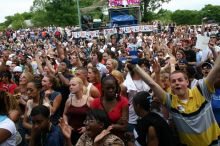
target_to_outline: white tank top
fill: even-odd
[[[90,92],[92,85],[92,83],[89,83],[87,87],[87,91],[85,95],[89,97],[90,96],[91,96]]]

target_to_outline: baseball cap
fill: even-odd
[[[13,72],[22,72],[22,68],[20,66],[16,66],[13,70]]]
[[[13,61],[8,60],[7,62],[6,60],[6,65],[9,66],[11,66],[12,62]]]

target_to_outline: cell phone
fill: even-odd
[[[139,60],[138,55],[138,51],[129,51],[129,55],[131,58],[131,59],[130,63],[135,64],[137,64]]]

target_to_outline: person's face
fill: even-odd
[[[164,57],[163,53],[159,52],[161,53],[157,53],[157,56],[159,60],[164,58]]]
[[[187,79],[185,79],[183,74],[181,73],[174,73],[176,74],[172,74],[170,77],[170,81],[172,92],[178,96],[183,96],[185,95],[187,91],[187,87],[189,83]]]
[[[105,60],[105,61],[109,58],[107,53],[103,53],[102,58],[103,56],[103,60]]]
[[[13,72],[15,78],[18,79],[19,79],[22,73],[20,72]]]
[[[151,59],[151,56],[149,52],[145,53],[147,59]]]
[[[178,65],[181,71],[182,69],[184,71],[186,69],[187,65],[183,63],[178,63]]]
[[[33,98],[32,99],[37,97],[39,93],[37,88],[35,87],[34,83],[31,82],[27,84],[27,94],[29,98]]]
[[[113,69],[113,66],[112,61],[108,60],[107,59],[106,66],[107,69],[110,73]]]
[[[87,64],[87,68],[93,67],[92,63],[91,62]]]
[[[87,75],[85,73],[84,74],[82,70],[76,70],[75,75],[75,76],[80,78],[80,79],[84,81],[85,80],[87,79]]]
[[[42,88],[45,90],[47,90],[51,88],[52,87],[52,83],[50,82],[48,77],[44,76],[46,77],[43,77],[42,82]]]
[[[27,63],[31,63],[31,59],[29,58],[26,59]]]
[[[39,115],[32,116],[32,125],[33,129],[39,132],[48,130],[49,124],[50,123],[49,119],[46,118],[39,114]]]
[[[77,81],[73,80],[71,80],[70,83],[70,87],[69,88],[71,93],[77,93],[80,89],[80,85]]]
[[[97,54],[91,54],[90,57],[92,62],[97,62],[98,61],[98,57]]]
[[[44,72],[49,73],[50,71],[48,67],[46,65],[44,68]]]
[[[114,35],[111,39],[111,43],[113,44],[116,44],[116,37]]]
[[[217,40],[217,38],[215,37],[210,37],[210,40],[208,41],[215,43]]]
[[[164,88],[168,88],[170,86],[169,75],[170,74],[165,73],[161,75],[161,80],[163,87]]]
[[[5,76],[3,76],[1,80],[3,83],[7,83],[9,80],[9,78]]]
[[[183,58],[183,55],[179,52],[177,52],[176,55],[176,57],[178,60]]]
[[[10,67],[10,70],[13,71],[13,70],[16,66],[16,64],[12,63]]]
[[[28,81],[27,80],[26,76],[23,74],[20,76],[20,79],[19,84],[22,85],[26,85]]]
[[[213,67],[208,66],[204,66],[203,68],[202,66],[202,73],[204,77],[207,77],[212,68]]]
[[[104,93],[104,98],[105,96],[106,100],[112,100],[116,98],[116,92],[117,88],[116,90],[116,85],[115,81],[111,80],[106,80],[103,86],[103,89],[102,89]]]
[[[94,82],[95,78],[95,75],[93,71],[91,70],[93,69],[88,69],[88,78],[89,82]]]
[[[85,121],[84,122],[85,126],[86,124],[86,130],[89,136],[89,137],[94,138],[102,131],[103,127],[103,125],[94,118],[89,118],[87,117]]]
[[[72,65],[75,65],[77,62],[77,57],[75,56],[71,56],[71,60],[70,60]]]
[[[67,68],[66,64],[62,62],[62,64],[61,62],[58,68],[59,68],[59,71],[64,72]]]

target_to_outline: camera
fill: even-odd
[[[129,51],[130,61],[128,61],[132,64],[137,64],[139,60],[138,55],[138,51],[134,50],[136,51],[131,50],[133,51]]]

